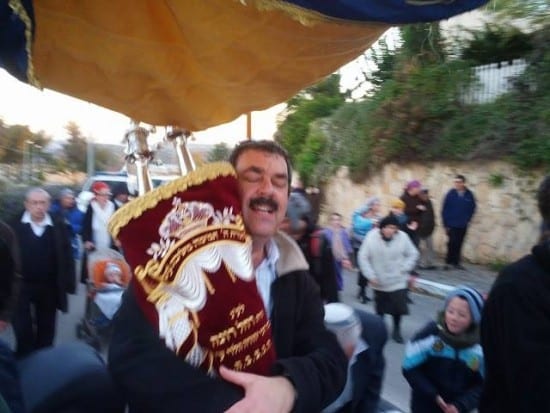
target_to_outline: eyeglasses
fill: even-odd
[[[109,196],[112,194],[108,193],[98,193],[95,195],[100,196]]]

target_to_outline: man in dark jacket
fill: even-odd
[[[213,377],[196,368],[167,348],[141,311],[134,289],[128,289],[115,320],[109,355],[110,370],[129,401],[131,412],[173,412],[178,411],[223,412],[259,411],[266,412],[319,412],[336,398],[344,386],[346,375],[346,359],[333,334],[326,329],[323,322],[324,311],[318,288],[308,272],[307,263],[295,242],[277,229],[285,215],[289,194],[291,171],[286,151],[272,141],[246,141],[236,147],[230,159],[237,173],[243,220],[246,228],[252,239],[252,263],[260,295],[270,319],[273,342],[277,358],[269,376],[261,376],[220,367],[220,376]]]
[[[473,192],[466,187],[465,183],[466,179],[463,175],[456,175],[454,182],[455,188],[451,189],[446,195],[443,202],[442,215],[442,219],[448,238],[446,262],[445,269],[449,269],[452,266],[457,269],[464,269],[461,263],[461,250],[468,226],[476,210],[476,201]]]
[[[55,334],[57,308],[65,313],[68,309],[68,293],[74,294],[76,289],[75,274],[69,231],[66,224],[59,217],[48,214],[50,203],[50,195],[42,188],[32,188],[26,193],[24,213],[13,223],[12,227],[18,239],[21,256],[22,281],[13,320],[13,325],[17,342],[16,354],[20,357],[40,348],[52,346]]]
[[[481,342],[485,356],[486,376],[479,409],[481,413],[550,412],[550,359],[548,355],[550,346],[550,176],[547,176],[540,185],[538,192],[538,206],[544,222],[541,238],[530,254],[504,268],[494,284],[485,305],[481,326]]]

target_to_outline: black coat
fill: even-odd
[[[433,232],[435,227],[435,216],[431,200],[427,199],[421,203],[427,208],[420,216],[419,226],[417,230],[417,235],[421,238],[426,238],[430,236]]]
[[[68,299],[67,294],[74,294],[76,291],[76,282],[75,265],[72,253],[71,240],[71,235],[66,223],[58,215],[50,215],[53,225],[53,235],[56,258],[55,281],[56,299],[56,307],[63,312],[68,312]],[[20,236],[28,225],[21,222],[22,214],[12,223],[12,227],[19,241],[19,249],[22,253],[25,247],[22,242],[22,237]],[[23,283],[26,275],[22,273]]]
[[[324,312],[317,285],[306,271],[307,265],[296,244],[287,237],[279,234],[277,241],[281,255],[277,264],[278,276],[271,288],[272,307],[271,322],[277,361],[273,368],[273,374],[288,376],[298,392],[294,411],[304,413],[319,412],[334,400],[342,390],[346,379],[346,358],[335,338],[324,326]],[[131,412],[189,412],[216,413],[224,411],[244,396],[241,389],[220,379],[211,377],[188,364],[165,346],[154,327],[146,320],[138,304],[131,286],[124,295],[122,305],[113,322],[113,332],[109,354],[109,366],[113,376],[129,402]]]
[[[5,223],[0,221],[0,320],[5,321],[10,320],[12,311],[13,311],[21,276],[20,271],[20,266],[19,245],[16,236],[10,227]]]
[[[550,241],[534,247],[532,253],[503,269],[493,286],[484,308],[481,326],[481,342],[485,353],[486,371],[486,379],[479,410],[480,413],[550,412]]]

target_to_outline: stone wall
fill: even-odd
[[[342,168],[330,181],[324,189],[324,202],[321,209],[320,223],[325,225],[327,214],[334,211],[343,214],[344,224],[349,227],[353,210],[361,205],[370,196],[381,197],[383,213],[387,213],[392,199],[401,195],[406,182],[412,179],[418,179],[429,189],[436,216],[436,229],[434,233],[435,250],[443,257],[446,250],[446,237],[441,226],[441,205],[446,192],[453,187],[453,177],[459,173],[465,175],[468,187],[474,192],[477,202],[477,211],[469,227],[463,249],[463,255],[468,262],[486,264],[501,262],[510,262],[526,254],[537,240],[540,226],[540,216],[537,209],[535,197],[537,187],[544,175],[543,170],[526,174],[520,173],[508,163],[480,161],[476,162],[451,164],[435,163],[427,165],[412,164],[407,166],[392,164],[388,164],[376,175],[369,178],[362,184],[355,184],[348,177],[347,168]]]

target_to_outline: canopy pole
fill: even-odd
[[[251,112],[247,112],[246,115],[246,134],[247,140],[252,140],[252,121]]]

